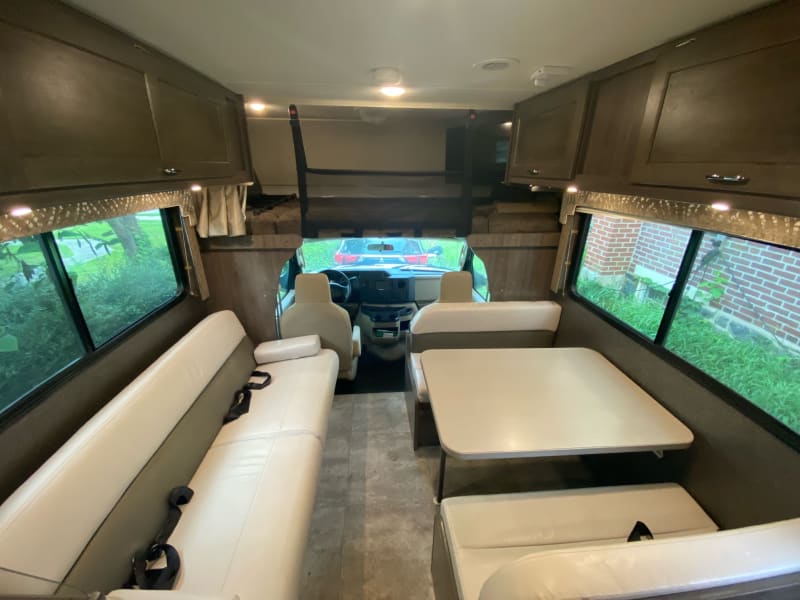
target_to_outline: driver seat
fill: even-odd
[[[298,274],[295,280],[295,294],[294,303],[284,311],[280,318],[281,337],[288,338],[315,334],[319,335],[321,346],[335,351],[339,357],[339,379],[353,380],[356,376],[358,361],[361,351],[360,327],[351,325],[348,311],[332,302],[328,278],[324,273]]]

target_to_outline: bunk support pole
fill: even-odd
[[[457,234],[466,236],[471,232],[472,214],[472,175],[473,157],[472,148],[474,141],[474,126],[477,116],[475,110],[469,110],[465,128],[464,160],[461,189],[460,216],[461,229]]]
[[[307,173],[308,169],[302,134],[298,111],[296,105],[292,104],[289,107],[289,118],[295,154],[295,157],[301,213],[301,231],[304,238],[309,235],[306,224],[306,215],[308,208]]]

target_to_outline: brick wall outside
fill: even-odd
[[[714,321],[719,325],[733,330],[744,325],[773,334],[780,339],[795,345],[800,345],[800,252],[715,234],[705,234],[687,289],[689,296],[708,303],[715,313]],[[689,229],[612,217],[596,215],[592,217],[592,227],[586,250],[584,265],[602,279],[613,281],[641,267],[664,276],[666,282],[677,273],[690,233]],[[708,293],[709,287],[719,286],[724,294],[712,303]]]

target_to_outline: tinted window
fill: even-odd
[[[59,252],[72,282],[79,303],[95,345],[99,346],[176,296],[178,284],[161,216],[157,210],[90,223],[54,232]]]
[[[577,291],[583,297],[651,339],[655,337],[691,233],[689,229],[612,216],[595,215],[591,219],[578,274]]]
[[[664,344],[668,349],[737,392],[800,434],[800,252],[722,235],[706,234],[695,259],[675,317]]]
[[[0,411],[5,410],[19,398],[82,356],[85,351],[52,274],[48,268],[38,238],[27,238],[0,243],[0,345]]]

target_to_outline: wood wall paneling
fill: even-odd
[[[202,257],[211,296],[206,303],[209,312],[227,309],[234,311],[242,323],[247,333],[255,343],[277,338],[274,317],[280,272],[283,266],[302,242],[301,237],[290,235],[285,236],[257,235],[238,238],[221,238],[203,241]]]

